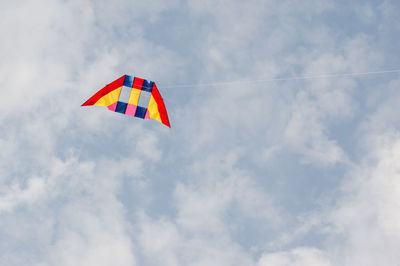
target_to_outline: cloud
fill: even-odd
[[[272,265],[277,266],[287,266],[291,265],[296,266],[328,266],[332,265],[322,252],[320,250],[313,248],[299,248],[286,252],[280,252],[268,254],[263,255],[258,264],[260,266],[268,266]]]
[[[16,206],[22,203],[29,203],[33,202],[43,194],[44,190],[44,181],[39,178],[32,178],[27,181],[27,186],[25,189],[21,189],[18,184],[11,185],[9,191],[4,193],[5,195],[0,198],[0,211],[10,211]]]
[[[39,3],[26,0],[0,4],[3,22],[0,31],[5,40],[0,45],[0,84],[3,98],[0,113],[0,265],[328,265],[395,265],[398,246],[398,158],[399,144],[397,111],[399,82],[392,76],[378,76],[225,84],[216,83],[335,73],[359,72],[382,69],[397,61],[394,51],[397,6],[386,1],[378,6],[371,2],[355,2],[347,5],[332,1],[154,1],[150,3],[137,1],[47,1]],[[106,84],[125,73],[156,80],[165,99],[173,129],[162,128],[156,121],[139,121],[98,108],[79,108],[81,103]],[[215,85],[181,88],[163,84],[179,84],[184,82],[189,84],[210,83]]]
[[[400,243],[400,238],[398,225],[400,218],[398,214],[399,183],[398,178],[400,171],[397,163],[399,155],[400,147],[399,137],[398,133],[375,136],[376,143],[370,143],[371,147],[370,152],[366,157],[363,162],[354,172],[351,179],[346,182],[344,186],[346,196],[342,198],[337,209],[331,213],[331,218],[334,226],[332,230],[338,235],[336,241],[341,243],[338,256],[336,258],[337,264],[348,265],[376,265],[376,263],[383,263],[386,265],[395,265],[397,262],[397,250]]]
[[[60,229],[57,233],[57,239],[53,245],[49,248],[50,255],[48,259],[50,265],[58,264],[63,265],[72,265],[76,264],[89,265],[135,265],[135,257],[132,252],[132,243],[127,233],[127,226],[124,221],[122,206],[117,200],[108,198],[102,199],[104,194],[98,200],[86,199],[80,199],[67,204],[62,210],[58,219],[58,225]]]
[[[180,226],[164,218],[157,220],[152,220],[147,217],[142,215],[140,226],[140,236],[139,243],[144,259],[143,263],[147,265],[157,265],[161,263],[165,265],[244,265],[254,265],[250,257],[237,245],[224,237],[219,238],[215,238],[210,235],[201,234],[197,233],[191,234],[186,233]]]

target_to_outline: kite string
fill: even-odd
[[[243,84],[247,84],[267,82],[280,81],[301,80],[314,79],[318,79],[338,77],[362,76],[369,75],[381,74],[390,73],[400,73],[400,69],[394,69],[392,70],[373,71],[365,72],[339,73],[323,74],[316,75],[302,76],[282,78],[277,78],[249,80],[242,80],[222,82],[208,83],[192,84],[180,85],[182,84],[174,85],[164,85],[161,87],[168,88],[186,88],[210,86],[226,85]]]

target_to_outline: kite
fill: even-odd
[[[162,98],[156,86],[155,82],[127,75],[125,75],[105,86],[84,103],[81,106],[88,106],[92,105],[99,106],[106,106],[109,110],[127,115],[144,119],[154,119],[167,126],[170,127],[170,125],[166,109]]]

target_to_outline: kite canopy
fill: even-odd
[[[84,106],[92,105],[99,106],[106,106],[109,110],[127,115],[144,119],[154,119],[167,126],[170,127],[170,125],[166,109],[162,98],[154,82],[139,78],[125,75],[104,87],[84,103],[81,105]]]

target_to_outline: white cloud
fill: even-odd
[[[308,163],[316,162],[328,165],[346,161],[346,156],[342,149],[337,144],[334,140],[330,140],[326,135],[326,130],[322,119],[326,118],[323,114],[323,110],[315,105],[319,104],[309,100],[309,96],[304,93],[299,93],[297,99],[298,104],[294,104],[291,118],[285,130],[285,141],[296,151],[300,152],[304,157],[303,162]]]
[[[257,265],[261,266],[328,266],[332,265],[322,252],[320,250],[313,248],[297,248],[290,251],[284,252],[280,252],[268,254],[264,254]]]
[[[201,87],[160,89],[166,101],[173,125],[172,129],[160,128],[156,122],[146,124],[97,108],[79,108],[80,104],[104,85],[124,73],[174,83],[177,78],[204,83],[378,70],[390,56],[383,47],[386,42],[371,31],[358,32],[357,27],[373,21],[384,30],[394,25],[396,6],[386,1],[372,15],[370,3],[351,3],[347,10],[357,10],[348,21],[349,29],[342,29],[331,19],[339,19],[341,4],[333,1],[151,1],[47,1],[39,3],[27,0],[0,4],[2,19],[0,31],[5,41],[0,44],[0,84],[3,98],[0,113],[0,265],[340,265],[395,265],[399,241],[397,162],[400,146],[398,131],[398,81],[387,82],[370,77],[364,82],[357,79],[326,79]],[[346,180],[341,191],[337,190],[342,178]]]
[[[381,263],[387,265],[396,265],[398,256],[398,248],[400,244],[399,226],[400,222],[399,209],[400,182],[399,181],[400,169],[397,163],[400,155],[400,142],[398,133],[388,135],[376,136],[379,140],[376,145],[371,143],[370,152],[360,166],[354,171],[351,179],[346,182],[344,188],[347,196],[341,200],[338,209],[332,212],[331,217],[334,227],[335,232],[338,236],[339,253],[336,258],[337,264],[346,265],[374,265]]]
[[[27,183],[26,188],[21,189],[20,185],[16,183],[11,185],[7,191],[2,191],[4,195],[0,197],[0,212],[7,211],[11,211],[16,206],[23,203],[28,203],[26,204],[32,203],[42,196],[44,193],[44,187],[45,185],[43,179],[39,178],[30,178]]]
[[[124,220],[122,207],[118,201],[103,196],[97,200],[83,199],[73,201],[65,206],[58,217],[58,224],[60,229],[57,233],[57,239],[52,247],[47,251],[51,254],[49,257],[49,265],[74,265],[78,264],[83,265],[135,265],[135,257],[132,252],[132,243],[127,232],[127,226]]]
[[[152,220],[147,217],[142,215],[139,244],[145,258],[144,263],[147,265],[159,265],[160,263],[164,265],[254,265],[252,259],[235,243],[224,237],[217,237],[199,232],[193,232],[189,233],[183,228],[169,220],[164,218],[157,220]]]

